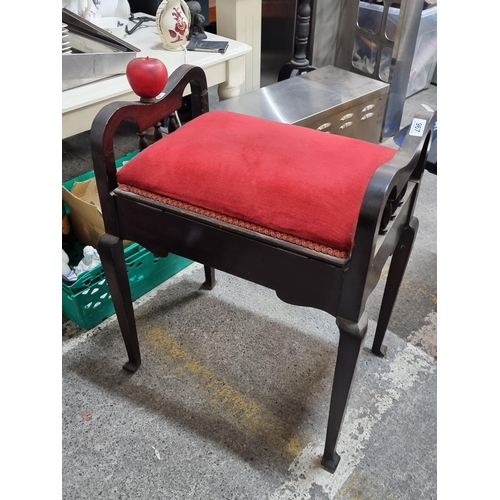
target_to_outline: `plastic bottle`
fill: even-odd
[[[63,280],[66,284],[70,284],[76,280],[77,276],[73,269],[69,266],[69,258],[65,251],[63,249],[62,251],[62,276]]]

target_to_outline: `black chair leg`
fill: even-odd
[[[107,234],[103,234],[98,242],[98,250],[103,268],[110,291],[118,321],[122,334],[126,348],[129,360],[123,367],[126,370],[133,373],[138,369],[141,363],[141,359],[138,340],[132,300],[126,267],[123,245],[123,240]]]
[[[337,317],[337,322],[340,332],[340,337],[332,391],[324,454],[321,461],[322,466],[333,473],[338,465],[340,458],[335,450],[348,401],[356,368],[358,358],[362,348],[366,334],[368,322],[367,315],[363,314],[358,324]]]
[[[207,290],[211,290],[215,287],[216,283],[215,274],[215,269],[211,267],[207,266],[204,266],[205,277],[205,281],[202,285],[202,288]]]
[[[384,338],[399,290],[411,253],[413,245],[418,229],[418,218],[412,217],[409,224],[403,231],[393,254],[390,266],[381,306],[374,339],[372,347],[372,352],[379,357],[384,357],[386,353],[386,347],[382,345]]]

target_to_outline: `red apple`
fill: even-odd
[[[147,57],[137,57],[133,59],[127,64],[126,71],[126,75],[129,83],[132,89],[138,96],[146,98],[153,98],[160,94],[165,87],[168,79],[168,73],[166,67],[163,62],[158,59]]]

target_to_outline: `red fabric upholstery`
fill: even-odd
[[[118,172],[118,183],[190,204],[231,217],[336,249],[348,255],[352,248],[354,233],[363,196],[370,179],[377,167],[391,159],[396,151],[387,147],[291,125],[225,111],[213,111],[200,116],[146,149],[125,164]]]

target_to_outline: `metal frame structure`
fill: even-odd
[[[383,137],[391,137],[399,131],[408,85],[424,0],[401,0],[398,23],[394,39],[390,39],[387,35],[387,24],[389,9],[394,2],[390,0],[384,0],[381,21],[379,30],[375,32],[359,26],[358,22],[359,0],[343,0],[341,9],[337,47],[334,66],[375,79],[388,82],[390,87],[384,124]],[[353,65],[354,46],[357,36],[377,46],[373,71],[372,73],[360,70]],[[381,71],[381,62],[384,49],[390,50],[391,58],[388,79],[382,79],[380,75]]]

